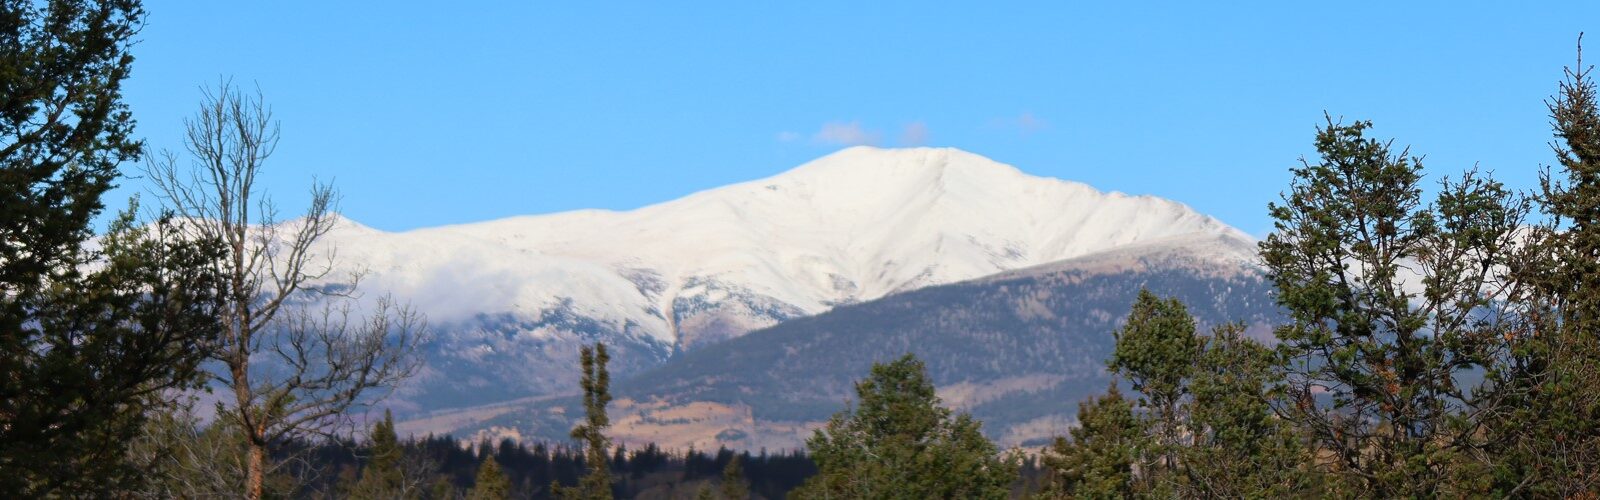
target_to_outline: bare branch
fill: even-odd
[[[186,122],[190,169],[180,168],[178,155],[168,152],[153,156],[145,169],[162,200],[172,207],[188,237],[214,238],[226,247],[226,256],[215,264],[225,277],[222,293],[227,303],[219,318],[227,329],[213,356],[224,367],[212,375],[230,389],[233,397],[220,408],[219,420],[239,429],[246,449],[247,497],[260,498],[263,477],[270,471],[265,448],[284,439],[333,434],[351,422],[351,413],[365,409],[388,395],[394,386],[415,372],[419,364],[415,351],[426,332],[426,322],[419,314],[387,297],[378,298],[363,318],[355,291],[360,273],[343,282],[333,280],[337,252],[322,240],[337,225],[338,194],[330,184],[313,182],[310,202],[299,219],[279,222],[275,205],[255,182],[279,143],[279,126],[259,89],[246,93],[224,78],[213,88],[204,89],[200,110]]]

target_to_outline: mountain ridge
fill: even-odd
[[[1249,334],[1262,339],[1281,318],[1261,269],[1252,262],[1253,242],[1225,235],[1192,234],[1015,271],[903,292],[789,321],[679,356],[614,383],[613,437],[631,446],[652,443],[671,448],[797,449],[816,427],[849,403],[852,384],[866,374],[871,364],[914,352],[925,364],[944,404],[979,417],[987,434],[1005,446],[1037,446],[1071,426],[1077,403],[1110,383],[1104,362],[1112,349],[1114,334],[1141,288],[1186,302],[1203,332],[1221,323],[1245,322]],[[480,411],[449,413],[439,420],[402,423],[407,431],[487,438],[559,440],[583,411],[575,398],[559,398]]]
[[[1082,183],[1035,176],[969,152],[946,148],[885,149],[857,147],[839,151],[770,177],[696,192],[682,198],[626,211],[584,210],[386,233],[345,220],[326,239],[353,268],[367,271],[364,286],[410,302],[427,314],[441,335],[428,351],[430,365],[416,390],[406,392],[419,408],[531,396],[565,388],[567,358],[580,342],[606,341],[616,347],[619,374],[660,364],[671,356],[789,320],[899,292],[975,278],[1189,233],[1216,234],[1248,239],[1242,232],[1177,202],[1154,197],[1102,192]],[[459,401],[429,401],[430,394],[459,389],[451,384],[466,384],[476,396]]]

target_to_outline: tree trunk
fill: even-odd
[[[263,496],[263,490],[266,452],[264,446],[251,441],[248,451],[247,462],[247,473],[246,498],[252,500],[260,500]]]

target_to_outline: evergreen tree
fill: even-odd
[[[1600,107],[1591,67],[1582,65],[1581,34],[1577,65],[1565,69],[1565,78],[1547,104],[1556,138],[1552,144],[1560,169],[1541,173],[1541,187],[1534,201],[1547,220],[1533,227],[1525,249],[1511,267],[1519,286],[1513,300],[1523,307],[1517,316],[1523,323],[1506,336],[1511,352],[1506,361],[1492,368],[1485,377],[1503,390],[1506,410],[1484,413],[1488,442],[1495,444],[1478,456],[1491,480],[1484,485],[1483,494],[1497,496],[1583,497],[1600,489]]]
[[[430,492],[429,496],[430,500],[453,500],[458,498],[458,491],[453,483],[444,475],[440,475],[435,477],[434,481],[430,487]]]
[[[1209,337],[1203,338],[1190,387],[1194,399],[1188,405],[1186,426],[1194,442],[1178,452],[1188,479],[1181,493],[1185,496],[1200,498],[1280,498],[1309,495],[1313,484],[1307,453],[1297,434],[1272,412],[1267,392],[1275,381],[1272,351],[1259,343],[1243,336],[1244,327],[1241,323],[1218,326]]]
[[[580,357],[583,373],[580,384],[584,394],[585,420],[571,431],[572,438],[585,443],[584,462],[588,472],[574,488],[555,488],[556,497],[589,500],[613,498],[610,470],[607,462],[610,439],[603,433],[610,424],[605,408],[612,398],[609,391],[609,376],[606,365],[609,361],[609,356],[603,343],[596,343],[594,347],[585,346],[581,348]]]
[[[507,500],[510,496],[511,485],[509,479],[503,471],[499,463],[490,454],[480,463],[474,484],[466,498],[470,500]]]
[[[169,219],[145,227],[134,223],[133,208],[112,223],[107,235],[93,246],[91,221],[103,211],[102,196],[113,187],[122,163],[139,159],[141,144],[132,137],[134,123],[120,91],[134,60],[129,52],[145,15],[138,0],[0,0],[0,143],[0,382],[0,497],[105,497],[140,488],[146,478],[128,458],[129,446],[150,415],[168,404],[168,391],[193,387],[198,382],[196,366],[220,329],[208,319],[218,297],[204,288],[217,282],[205,264],[222,250],[211,241],[173,238]]]
[[[360,479],[351,490],[349,497],[359,499],[387,499],[416,498],[419,492],[408,487],[401,467],[404,453],[393,427],[392,414],[386,409],[383,421],[375,423],[370,435],[371,445],[369,461],[362,470]]]
[[[1180,407],[1187,390],[1199,344],[1193,318],[1184,305],[1175,298],[1162,299],[1147,290],[1141,289],[1124,327],[1117,331],[1114,352],[1108,364],[1112,371],[1127,378],[1141,395],[1140,404],[1151,415],[1150,429],[1157,435],[1151,450],[1147,450],[1154,460],[1145,466],[1143,475],[1152,482],[1168,481],[1167,476],[1178,466],[1176,456],[1184,430],[1181,425]]]
[[[723,500],[747,500],[750,496],[749,488],[743,470],[741,455],[735,453],[724,468],[719,489]]]
[[[619,444],[614,450],[610,460],[612,472],[619,472],[627,469],[629,465],[628,452],[625,444]]]
[[[1442,182],[1435,202],[1424,206],[1421,196],[1422,165],[1406,151],[1392,152],[1390,143],[1365,137],[1370,121],[1344,125],[1329,119],[1315,139],[1320,161],[1294,168],[1291,190],[1269,208],[1276,230],[1260,245],[1265,267],[1293,324],[1279,328],[1283,398],[1277,410],[1311,438],[1315,453],[1353,488],[1348,494],[1384,497],[1449,495],[1453,465],[1477,451],[1479,431],[1468,412],[1501,411],[1499,396],[1457,383],[1491,364],[1504,343],[1506,312],[1497,272],[1510,265],[1527,205],[1497,183],[1469,171],[1458,180]]]
[[[1017,457],[1000,455],[996,447],[981,434],[979,423],[966,414],[955,415],[941,406],[922,363],[909,354],[893,362],[874,365],[868,378],[856,384],[859,407],[837,414],[806,443],[820,471],[790,495],[801,498],[1006,498],[1017,475]]]
[[[53,1],[7,0],[0,2],[1,71],[4,75],[5,98],[0,102],[0,222],[0,278],[10,300],[13,293],[38,294],[54,273],[64,272],[62,258],[77,254],[77,247],[91,236],[90,220],[103,210],[101,196],[114,185],[120,163],[139,159],[142,144],[131,136],[135,122],[121,96],[120,85],[130,73],[133,58],[129,51],[145,15],[138,1],[57,0]],[[8,314],[22,314],[26,311],[12,310]]]
[[[1135,484],[1134,467],[1140,455],[1150,442],[1145,421],[1134,415],[1132,402],[1123,397],[1114,381],[1103,396],[1080,403],[1077,417],[1079,425],[1070,431],[1070,438],[1058,437],[1042,456],[1046,479],[1045,489],[1038,495],[1042,498],[1130,498],[1140,491]]]

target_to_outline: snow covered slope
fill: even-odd
[[[611,438],[635,448],[651,443],[667,448],[775,450],[798,449],[817,427],[854,397],[854,383],[876,364],[913,352],[925,365],[944,405],[969,413],[982,421],[982,430],[1003,447],[1044,445],[1073,425],[1078,402],[1104,390],[1111,379],[1104,366],[1115,346],[1113,331],[1121,325],[1141,289],[1185,302],[1202,332],[1222,323],[1243,322],[1248,334],[1267,339],[1283,317],[1271,295],[1272,287],[1255,262],[1255,243],[1223,234],[1193,233],[954,283],[926,287],[793,320],[677,356],[659,367],[614,381]],[[473,441],[510,437],[533,441],[561,441],[582,415],[581,402],[574,396],[467,409],[399,422],[403,433],[453,435]]]
[[[365,290],[389,292],[426,312],[439,337],[430,350],[430,369],[423,382],[423,407],[465,405],[568,388],[578,342],[602,340],[618,348],[617,369],[623,373],[658,364],[671,355],[793,318],[928,285],[959,281],[1134,245],[1168,241],[1197,233],[1249,240],[1247,235],[1178,203],[1154,197],[1104,193],[1080,183],[1031,176],[978,155],[954,149],[884,149],[855,146],[769,178],[700,192],[677,200],[624,212],[588,210],[390,233],[346,223],[328,237],[344,264],[366,269]],[[483,389],[446,397],[442,391],[464,386]]]

